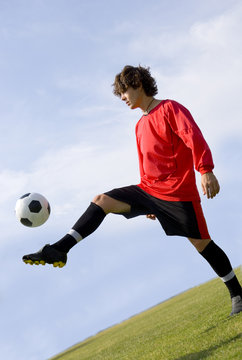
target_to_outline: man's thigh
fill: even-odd
[[[130,212],[131,206],[123,201],[117,200],[105,194],[100,194],[102,195],[97,195],[93,200],[94,203],[102,208],[106,214],[111,213],[123,213]]]
[[[127,187],[116,188],[103,194],[119,202],[116,204],[119,206],[118,211],[112,211],[110,212],[121,214],[127,218],[132,218],[137,216],[149,214],[150,212],[149,208],[150,202],[149,195],[147,194],[136,185],[125,186]]]
[[[167,235],[176,235],[194,239],[210,239],[205,219],[202,210],[201,205],[199,201],[166,201],[158,199],[155,199],[156,209],[154,213],[157,217],[161,224]]]

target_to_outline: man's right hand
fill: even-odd
[[[152,220],[156,220],[156,216],[153,214],[149,214],[145,216],[147,217],[147,218]]]

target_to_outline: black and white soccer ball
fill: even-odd
[[[16,203],[15,210],[16,216],[21,223],[26,226],[31,227],[37,227],[45,223],[49,217],[51,209],[50,210],[50,205],[47,199],[43,195],[36,193],[27,193],[19,198]]]

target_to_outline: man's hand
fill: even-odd
[[[208,172],[210,173],[206,173],[201,176],[201,184],[204,196],[205,195],[207,195],[208,200],[210,197],[211,199],[216,196],[219,192],[220,191],[220,187],[217,179],[213,173],[214,172]]]
[[[156,220],[156,216],[153,214],[149,214],[147,215],[146,216],[146,217],[152,220]]]

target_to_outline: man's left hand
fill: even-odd
[[[210,197],[211,199],[216,196],[219,192],[220,191],[220,187],[217,179],[213,173],[214,172],[208,172],[210,173],[206,173],[201,176],[201,184],[203,192],[203,194],[207,196],[208,200]]]

